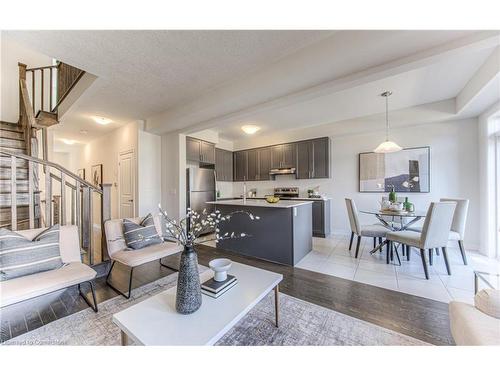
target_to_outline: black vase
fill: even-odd
[[[185,246],[181,256],[177,287],[176,302],[176,309],[179,314],[192,314],[200,308],[202,301],[200,279],[198,269],[198,265],[197,254],[193,247]]]

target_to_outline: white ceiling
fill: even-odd
[[[392,89],[391,108],[398,109],[454,98],[496,46],[489,42],[492,32],[454,31],[139,31],[8,31],[7,37],[38,51],[95,74],[98,78],[64,117],[57,131],[60,137],[87,140],[133,120],[147,119],[147,129],[157,134],[182,129],[186,131],[217,128],[223,137],[234,139],[242,136],[239,127],[244,123],[260,123],[265,131],[309,126],[383,112],[384,106],[376,96],[385,89]],[[90,118],[93,114],[111,118],[114,123],[99,127]],[[79,134],[80,128],[89,131],[86,136]]]

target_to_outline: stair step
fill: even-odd
[[[41,126],[46,126],[46,127],[58,124],[59,122],[57,113],[39,110],[36,116],[36,118],[37,124]]]
[[[18,140],[6,138],[0,138],[0,147],[5,148],[23,149],[22,150],[26,149],[25,142],[24,140]]]
[[[0,225],[7,224],[11,223],[10,222],[11,216],[11,208],[9,207],[0,207]],[[17,206],[17,218],[18,220],[29,219],[29,206],[27,205],[23,205],[21,206]]]
[[[0,180],[0,191],[3,193],[10,193],[11,191],[11,184],[10,180]],[[26,180],[18,180],[16,186],[16,191],[19,192],[27,192],[28,190],[28,181]]]
[[[22,128],[17,124],[16,123],[12,123],[1,121],[0,122],[0,129],[3,130],[12,131],[23,132]]]
[[[16,196],[17,206],[24,205],[28,205],[29,203],[29,195],[26,191],[26,193],[17,193]],[[5,193],[0,194],[0,207],[9,207],[12,205],[11,198],[11,194],[9,193]]]
[[[11,166],[11,157],[9,156],[4,155],[0,155],[0,167],[6,167],[10,168]],[[16,158],[16,166],[19,168],[28,168],[28,161],[18,158]]]
[[[6,130],[1,129],[0,132],[0,138],[10,139],[23,140],[24,140],[24,132],[20,131],[16,131]]]
[[[0,149],[0,152],[5,150],[6,151],[13,153],[24,154],[26,153],[26,148],[22,148],[8,147],[3,147],[3,145]]]
[[[8,167],[0,167],[0,180],[9,180],[10,182],[11,174],[11,170],[10,166]],[[25,180],[28,179],[28,169],[26,168],[17,168],[16,171],[16,179],[17,181],[21,180]]]

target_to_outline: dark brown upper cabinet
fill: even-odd
[[[209,142],[193,138],[186,137],[186,156],[187,160],[209,164],[215,164],[215,145]]]
[[[264,148],[258,149],[259,169],[259,176],[258,180],[270,180],[270,174],[269,174],[271,167],[271,149],[270,147],[266,147]]]
[[[233,176],[233,180],[236,181],[244,181],[248,180],[247,169],[247,151],[236,151],[233,155],[234,171]]]
[[[296,143],[290,143],[286,144],[271,146],[271,169],[284,168],[296,168]]]
[[[233,181],[233,152],[225,150],[216,148],[215,153],[215,165],[216,177],[218,181]]]
[[[253,181],[259,180],[259,169],[258,156],[258,152],[256,149],[252,149],[247,151],[247,169],[246,180]]]
[[[296,177],[299,179],[326,178],[330,178],[330,165],[329,160],[330,152],[329,148],[330,142],[328,137],[298,142],[297,145],[297,164]]]

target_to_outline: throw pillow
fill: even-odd
[[[162,242],[161,238],[158,234],[155,226],[153,216],[149,214],[138,224],[137,224],[127,219],[123,219],[124,233],[125,241],[129,250],[134,250],[141,249],[150,245],[157,244]]]
[[[55,225],[37,235],[32,241],[19,234],[4,228],[0,229],[0,280],[2,281],[59,268],[63,265],[60,254],[59,243],[59,225]]]

